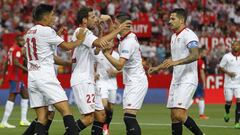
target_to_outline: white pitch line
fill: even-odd
[[[233,126],[229,126],[219,125],[211,125],[199,124],[200,127],[215,128],[233,128]],[[171,126],[171,124],[157,123],[139,123],[140,125],[147,126]],[[122,125],[125,123],[117,122],[111,122],[111,124],[116,125]],[[57,122],[62,122],[62,120],[53,120]]]

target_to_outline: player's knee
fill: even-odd
[[[14,102],[15,100],[16,94],[14,93],[10,93],[8,99],[10,101]]]
[[[84,118],[84,124],[87,125],[87,126],[92,124],[94,120],[94,114],[92,112],[91,114],[85,115]]]
[[[106,114],[104,110],[97,112],[95,115],[96,122],[97,121],[104,123],[106,118]]]
[[[226,104],[231,105],[232,103],[232,101],[226,101]]]
[[[184,121],[186,117],[184,113],[180,112],[175,112],[171,114],[171,117],[172,121],[177,122],[175,121],[179,121],[183,122]]]
[[[48,121],[47,116],[43,115],[42,116],[38,116],[38,122],[39,122],[44,125],[46,125]]]
[[[24,99],[28,99],[28,97],[29,99],[28,94],[22,94],[22,98]]]
[[[67,101],[62,101],[64,102],[61,102],[54,104],[55,108],[60,112],[62,116],[71,115],[73,114],[71,112],[68,104]]]
[[[113,111],[113,108],[114,104],[110,103],[108,103],[108,109],[109,111]]]

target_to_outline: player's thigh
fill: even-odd
[[[240,88],[234,88],[234,96],[239,99],[240,99]]]
[[[109,86],[98,86],[97,88],[100,92],[102,100],[103,99],[105,99],[109,102],[113,104],[115,103],[116,97],[116,89],[110,88],[107,87]],[[107,105],[104,101],[103,103],[105,107]]]
[[[232,101],[234,93],[234,90],[231,88],[224,88],[224,96],[226,101]]]
[[[108,93],[108,88],[106,86],[100,85],[102,86],[98,86],[96,87],[97,89],[100,93],[102,99],[108,99],[109,91]]]
[[[94,118],[95,116],[95,120],[103,123],[105,122],[106,114],[105,115],[105,110],[97,110],[93,113],[95,114]]]
[[[145,83],[137,83],[133,85],[125,85],[125,87],[123,95],[123,109],[137,109],[137,110],[141,108],[143,102],[147,92],[148,87],[148,83],[147,82]]]
[[[175,84],[170,86],[169,95],[168,99],[167,108],[180,108],[187,109],[191,106],[192,102],[192,99],[194,94],[196,90],[196,87],[198,86],[191,84]]]
[[[47,125],[48,117],[48,111],[47,106],[45,107],[38,107],[34,108],[35,112],[36,112],[37,116],[39,122],[45,125],[46,123]]]
[[[85,84],[79,84],[72,86],[75,102],[76,103],[79,110],[81,114],[87,114],[91,113],[95,111],[95,86],[93,84],[87,83],[83,83]]]
[[[45,99],[43,94],[42,93],[39,89],[37,85],[37,81],[29,81],[28,84],[28,90],[30,105],[31,108],[41,107],[43,106],[47,106],[48,104]]]
[[[20,81],[18,81],[10,80],[9,83],[10,86],[9,93],[19,94],[21,89],[20,88]]]
[[[101,89],[98,89],[96,86],[95,89],[95,110],[99,111],[104,110],[104,106],[102,100],[102,94],[101,96],[102,92],[101,94]]]
[[[67,101],[68,99],[64,90],[60,84],[60,83],[56,77],[53,77],[51,78],[38,80],[38,86],[40,90],[46,99],[48,103],[48,104],[52,105],[50,104],[55,104],[60,102]]]
[[[115,104],[116,101],[117,91],[116,89],[109,89],[109,93],[108,100],[111,104]]]
[[[28,97],[28,93],[27,88],[24,82],[21,82],[20,87],[20,93],[22,98],[27,99]]]
[[[71,113],[69,105],[67,101],[66,100],[64,101],[58,102],[54,104],[54,107],[60,112],[62,116],[71,115],[73,114]]]

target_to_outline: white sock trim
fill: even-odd
[[[199,108],[199,114],[202,115],[204,114],[205,108],[205,101],[203,100],[199,100],[199,104],[198,102]]]

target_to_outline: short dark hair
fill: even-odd
[[[176,13],[178,17],[182,17],[184,20],[185,23],[187,19],[187,11],[185,9],[181,8],[175,8],[177,9],[174,9],[169,13],[173,14],[171,13]]]
[[[116,19],[118,19],[120,23],[122,23],[127,20],[131,20],[131,16],[129,14],[122,12],[121,12],[117,14]]]
[[[33,20],[37,21],[41,21],[43,19],[43,15],[46,15],[44,14],[49,13],[53,11],[53,6],[51,5],[45,4],[41,4],[37,6],[33,11]]]
[[[88,7],[82,7],[77,13],[76,19],[78,20],[76,20],[78,24],[82,23],[83,19],[83,18],[87,18],[90,11],[91,12],[94,10],[92,8]]]

